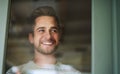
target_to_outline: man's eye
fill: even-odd
[[[59,31],[56,29],[52,29],[51,32],[57,33]]]
[[[40,32],[41,32],[41,33],[45,31],[41,29],[37,31]]]

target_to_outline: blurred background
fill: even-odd
[[[6,53],[6,57],[5,59],[6,63],[5,70],[8,70],[11,66],[15,65],[19,65],[27,62],[33,58],[33,48],[31,44],[29,43],[28,38],[28,32],[30,31],[30,27],[27,21],[28,19],[28,18],[33,10],[34,9],[40,6],[52,6],[56,11],[65,27],[63,39],[63,41],[60,45],[57,52],[56,51],[56,56],[62,63],[71,65],[77,69],[82,72],[86,72],[90,73],[91,71],[91,0],[11,0],[10,11],[9,16],[10,14],[10,20],[9,24],[7,45]]]

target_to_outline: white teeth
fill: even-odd
[[[53,43],[49,42],[45,42],[42,44],[46,44],[49,45]]]

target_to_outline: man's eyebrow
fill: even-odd
[[[57,27],[52,27],[52,29],[60,29]]]
[[[43,29],[46,27],[39,27],[35,30]]]

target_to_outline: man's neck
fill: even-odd
[[[35,52],[34,59],[34,61],[37,65],[42,66],[52,64],[56,64],[56,60],[57,61],[54,55],[54,54],[49,55],[38,53],[40,52]]]

